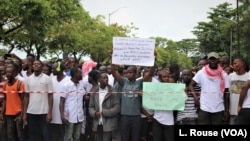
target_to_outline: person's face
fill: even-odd
[[[203,66],[207,65],[206,64],[206,61],[204,60],[200,60],[198,64],[198,70],[201,70]]]
[[[167,71],[161,71],[159,75],[159,78],[161,82],[169,82],[169,72]]]
[[[6,59],[5,62],[5,66],[6,68],[9,64],[13,63],[13,61],[8,59]]]
[[[228,74],[232,73],[231,72],[231,68],[229,66],[225,68],[224,67],[224,71]]]
[[[125,68],[123,71],[123,76],[126,77],[127,77],[127,70]]]
[[[52,71],[48,68],[50,67],[44,66],[43,69],[43,73],[49,76],[50,76],[51,72]]]
[[[108,77],[106,73],[102,73],[100,76],[99,80],[100,84],[100,85],[104,86],[108,85]]]
[[[229,66],[230,65],[230,61],[228,57],[222,57],[220,58],[220,62],[222,66],[222,67]]]
[[[17,74],[13,68],[12,66],[8,65],[6,68],[6,76],[8,80],[12,80],[14,77],[15,79],[15,77]]]
[[[36,60],[36,61],[33,62],[33,70],[36,71],[42,71],[42,67],[43,67],[41,63],[41,62]]]
[[[182,72],[182,76],[184,83],[190,82],[192,78],[192,72],[187,70],[185,70]]]
[[[127,70],[127,75],[126,75],[129,80],[132,81],[130,80],[135,80],[136,78],[136,72],[133,68],[129,67]]]
[[[6,71],[5,70],[5,66],[0,66],[0,75],[3,76],[7,73],[5,73]]]
[[[219,60],[213,57],[212,57],[208,59],[208,63],[210,68],[213,69],[217,69],[219,61]]]
[[[27,59],[28,60],[31,62],[32,62],[36,59],[34,57],[30,56],[28,56]]]
[[[149,72],[144,72],[143,75],[144,78],[146,76],[149,75]],[[148,81],[147,79],[147,82],[151,82],[152,81],[152,77],[150,77]]]
[[[239,59],[235,59],[233,63],[233,69],[236,71],[238,71],[244,67],[243,64],[243,62]]]
[[[141,77],[142,69],[139,65],[137,68],[137,72],[136,77],[137,78]]]
[[[82,73],[81,69],[78,69],[77,76],[77,80],[82,80]]]
[[[27,58],[26,58],[22,60],[22,69],[24,70],[28,70],[29,66]]]
[[[107,68],[107,73],[110,74],[111,74],[111,65],[108,65]]]
[[[72,68],[76,66],[76,62],[74,58],[70,58],[68,63],[69,63],[70,68]]]

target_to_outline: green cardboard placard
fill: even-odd
[[[178,110],[180,111],[184,110],[185,105],[186,95],[184,91],[185,87],[185,85],[184,84],[174,83],[169,83],[149,82],[143,82],[143,98],[142,96],[143,103],[143,107],[154,110]]]

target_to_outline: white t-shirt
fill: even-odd
[[[86,91],[84,90],[82,81],[79,81],[79,83],[77,85],[71,81],[68,81],[64,86],[62,89],[63,89],[65,93],[61,93],[63,94],[60,96],[65,98],[64,113],[65,118],[71,123],[78,123],[83,121],[84,119],[83,101],[83,97],[86,93]]]
[[[28,92],[29,92],[29,105],[28,103],[27,113],[34,114],[47,114],[49,109],[48,98],[48,93],[52,93],[53,92],[53,88],[52,81],[50,77],[42,73],[38,76],[36,76],[35,77],[34,72],[31,76],[26,78],[25,83],[25,91]]]
[[[23,77],[19,74],[15,77],[18,81],[19,80],[23,82],[25,81],[25,78]]]
[[[230,115],[238,115],[238,106],[240,94],[240,92],[242,88],[248,79],[249,74],[246,72],[245,74],[241,75],[239,75],[234,72],[229,75],[230,85],[230,98],[229,109]]]
[[[153,118],[155,119],[160,123],[164,125],[174,125],[174,117],[172,109],[171,111],[165,110],[156,110],[155,109]]]
[[[155,110],[154,113],[154,117],[153,115],[154,119],[155,119],[160,123],[164,125],[174,125],[174,118],[173,111],[161,110]]]
[[[53,94],[53,102],[52,115],[52,119],[51,123],[58,124],[62,124],[62,122],[60,114],[60,107],[59,109],[60,102],[60,98],[62,94],[63,92],[64,94],[64,88],[63,88],[66,83],[68,83],[68,81],[71,81],[70,78],[71,77],[65,76],[59,83],[56,76],[54,76],[53,78],[52,76],[53,89],[54,93]]]
[[[99,110],[102,111],[102,104],[106,95],[108,92],[108,88],[106,87],[103,89],[99,87]],[[103,123],[102,118],[103,117],[100,117],[99,122],[99,124],[102,124]]]
[[[89,83],[88,79],[88,75],[87,75],[82,79],[83,87],[84,88],[86,92],[90,92],[91,89],[93,85],[90,83]]]
[[[225,95],[221,92],[220,83],[221,80],[219,78],[213,79],[209,79],[205,73],[203,68],[202,70],[198,71],[194,77],[193,76],[193,80],[197,83],[199,83],[201,87],[200,98],[200,106],[201,110],[213,113],[222,111],[225,109],[224,104],[224,100],[223,95]],[[223,75],[225,83],[225,88],[229,88],[229,78],[227,74],[223,72]]]
[[[112,74],[107,74],[108,76],[108,84],[113,87],[114,83],[114,78]]]
[[[26,79],[28,76],[27,75],[27,71],[25,70],[23,70],[21,71],[22,77]]]
[[[250,108],[250,89],[248,89],[248,92],[243,102],[242,107],[243,108]],[[248,81],[250,81],[250,74],[248,77]]]

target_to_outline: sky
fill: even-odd
[[[156,37],[158,36],[177,41],[188,38],[195,38],[191,31],[192,31],[194,27],[198,25],[198,22],[204,21],[208,21],[207,16],[208,16],[207,12],[211,12],[210,8],[214,8],[220,4],[227,2],[232,4],[232,6],[236,8],[236,0],[81,0],[81,3],[84,9],[89,12],[90,16],[95,17],[98,15],[104,15],[106,24],[111,23],[117,23],[120,25],[128,25],[132,23],[140,29],[135,32],[137,37],[143,38]],[[25,53],[15,50],[13,52],[19,55],[23,58],[25,57]],[[0,49],[4,47],[0,45]]]
[[[92,17],[96,17],[97,15],[101,15],[105,16],[105,21],[108,26],[109,20],[110,18],[110,23],[117,23],[120,25],[128,25],[132,23],[140,29],[135,32],[137,37],[143,38],[156,37],[158,36],[177,41],[188,38],[195,38],[191,31],[192,31],[194,27],[198,25],[198,22],[204,21],[208,21],[207,16],[208,16],[207,12],[211,12],[210,8],[214,8],[220,4],[226,2],[231,3],[234,8],[236,8],[236,0],[81,0],[81,3],[84,9],[89,12]]]

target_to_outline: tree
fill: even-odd
[[[250,34],[250,2],[249,0],[240,0],[239,13],[239,25],[240,29],[238,35],[239,33],[240,39],[240,46],[237,48],[240,49],[241,56],[243,56],[249,60],[250,58],[249,56],[250,52],[249,48],[250,42],[249,38]]]
[[[18,17],[18,20],[12,21],[13,25],[21,25],[18,29],[10,31],[12,32],[5,32],[5,36],[1,36],[3,40],[1,41],[12,50],[15,48],[19,50],[23,51],[27,53],[32,53],[37,55],[37,58],[40,58],[40,55],[45,56],[49,48],[49,44],[51,40],[51,31],[53,27],[58,27],[68,22],[73,21],[77,21],[79,17],[75,15],[79,14],[80,8],[82,8],[78,0],[67,0],[63,1],[55,0],[51,1],[35,0],[29,1],[21,1],[17,3],[11,3],[14,5],[5,9],[7,13],[14,11],[15,15],[13,14],[8,14],[10,15],[8,19],[17,19],[14,17]],[[7,31],[9,30],[4,29]],[[8,4],[10,3],[5,3]]]
[[[22,27],[23,23],[22,19],[19,15],[19,11],[18,11],[21,1],[11,2],[13,1],[5,0],[1,0],[0,11],[0,27],[1,25],[0,32],[0,42],[4,42],[2,41],[8,36],[17,30],[18,30]]]
[[[187,56],[190,55],[198,54],[196,53],[199,52],[198,44],[196,39],[182,39],[182,40],[177,42],[177,48],[180,53],[183,53],[187,55]]]
[[[200,44],[200,51],[201,51],[206,54],[209,52],[213,51],[220,52],[225,52],[229,55],[230,37],[230,28],[234,28],[235,27],[235,23],[233,21],[236,14],[236,10],[232,8],[232,4],[230,4],[226,2],[217,6],[216,8],[210,8],[211,10],[208,14],[208,19],[211,21],[205,22],[199,22],[197,26],[194,29],[193,33],[197,36],[197,40]]]
[[[5,55],[8,51],[5,49],[0,49],[0,56],[4,56],[4,53]]]
[[[151,38],[156,40],[156,49],[157,57],[156,66],[165,67],[165,68],[170,66],[172,64],[178,64],[180,68],[191,68],[192,66],[192,61],[190,57],[189,57],[185,54],[178,51],[177,43],[171,40],[165,39],[167,38],[157,37],[151,37]]]

